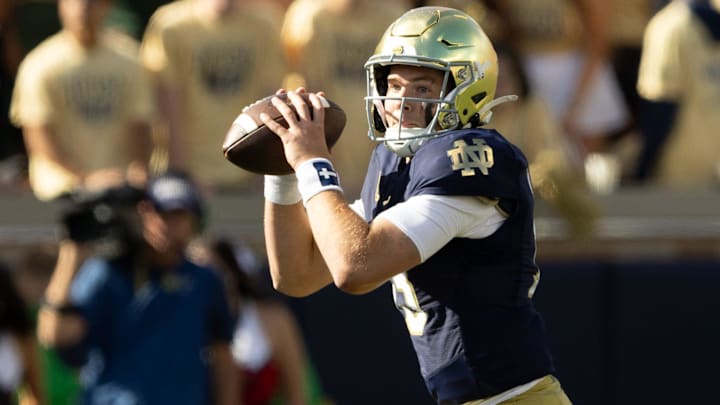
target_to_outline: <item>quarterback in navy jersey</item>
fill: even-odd
[[[364,294],[391,280],[395,303],[405,319],[428,391],[441,404],[498,404],[511,400],[515,404],[570,404],[555,376],[541,316],[535,311],[531,300],[540,277],[535,261],[533,202],[527,162],[522,152],[495,130],[485,128],[491,117],[491,108],[513,97],[494,98],[498,71],[495,50],[480,26],[462,11],[442,7],[423,7],[408,11],[389,27],[366,65],[368,88],[366,104],[370,138],[379,142],[373,153],[361,195],[352,205],[346,202],[324,138],[324,111],[317,94],[310,94],[310,107],[297,95],[305,89],[287,92],[298,114],[276,98],[273,102],[287,120],[287,129],[264,116],[263,122],[283,140],[286,158],[296,173],[287,176],[265,176],[265,229],[267,253],[274,287],[290,296],[306,296],[331,283],[351,294]]]

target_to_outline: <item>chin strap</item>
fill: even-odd
[[[492,116],[492,112],[490,110],[500,104],[508,102],[516,101],[519,97],[516,95],[506,95],[501,97],[496,98],[489,102],[481,108],[478,112],[478,116],[480,117],[480,121],[481,125],[488,124],[491,120]]]

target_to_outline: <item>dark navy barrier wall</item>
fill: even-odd
[[[558,376],[576,404],[686,404],[717,403],[716,387],[720,371],[720,333],[718,289],[720,285],[720,261],[653,262],[637,262],[546,264],[542,286],[536,297],[536,304],[546,317],[558,366]]]
[[[720,261],[695,261],[655,262],[645,261],[596,261],[554,262],[542,263],[542,279],[534,301],[546,320],[561,382],[575,404],[583,405],[634,404],[686,404],[717,403],[716,387],[720,371]],[[394,309],[388,285],[366,296],[349,296],[329,287],[314,296],[290,301],[306,336],[308,346],[328,396],[338,405],[432,404],[422,382],[402,318]]]
[[[535,305],[545,318],[549,338],[557,369],[557,374],[564,388],[575,404],[612,404],[608,394],[611,384],[607,377],[612,367],[607,348],[611,337],[613,311],[609,306],[608,294],[612,281],[606,268],[602,264],[590,263],[577,263],[541,264],[541,277],[539,286],[534,298]]]
[[[290,300],[291,306],[295,311],[305,334],[307,345],[327,396],[337,405],[402,404],[434,404],[425,388],[403,319],[392,303],[391,287],[387,284],[370,294],[357,296],[345,294],[333,287],[328,287],[312,296]]]

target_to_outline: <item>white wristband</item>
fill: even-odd
[[[338,174],[329,160],[322,158],[314,158],[303,162],[295,171],[298,181],[298,186],[304,205],[314,196],[324,191],[331,190],[343,191],[340,186]]]
[[[292,174],[282,175],[264,175],[264,196],[267,200],[280,205],[292,205],[301,201],[302,197],[298,189],[298,183],[297,178],[293,172]]]

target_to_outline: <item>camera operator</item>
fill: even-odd
[[[114,191],[81,204],[63,218],[67,236],[60,244],[57,264],[45,294],[45,304],[39,314],[38,335],[42,343],[58,349],[67,360],[83,366],[83,402],[91,404],[237,404],[237,388],[229,346],[233,330],[222,282],[213,271],[189,262],[185,255],[186,248],[199,231],[203,213],[202,200],[192,181],[182,173],[170,172],[150,180],[146,191],[135,202],[124,192]]]

